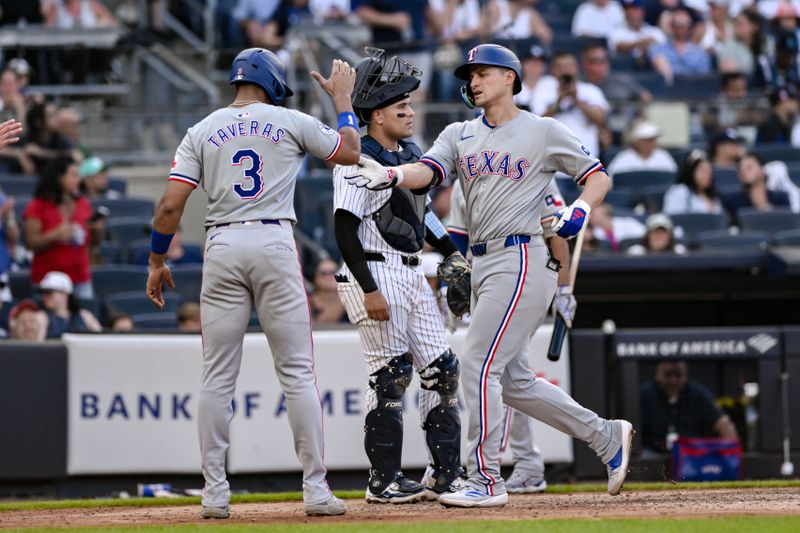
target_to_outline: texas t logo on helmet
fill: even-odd
[[[455,69],[455,77],[468,82],[461,89],[461,94],[465,104],[471,109],[476,107],[470,84],[471,78],[471,69],[477,65],[495,66],[512,70],[515,74],[513,89],[513,94],[519,93],[522,88],[522,68],[521,63],[515,54],[507,48],[496,44],[482,44],[471,49],[468,53],[467,61]]]

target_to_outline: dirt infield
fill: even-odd
[[[596,519],[607,518],[681,518],[742,515],[800,515],[800,488],[778,488],[774,489],[731,489],[709,490],[636,491],[629,490],[614,498],[600,493],[513,495],[507,507],[496,509],[466,510],[462,509],[446,509],[435,503],[389,506],[369,505],[359,500],[349,500],[347,516],[325,518],[325,522],[357,522],[386,523],[416,521],[489,519],[576,518]],[[0,513],[0,528],[27,527],[68,527],[187,524],[201,522],[198,506],[178,506],[174,507],[133,507],[14,511]],[[301,502],[283,502],[279,503],[254,503],[234,505],[231,522],[259,524],[320,522],[304,515]]]

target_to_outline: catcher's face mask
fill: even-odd
[[[363,125],[369,122],[369,112],[375,109],[380,109],[408,97],[410,93],[418,88],[422,71],[401,58],[395,56],[387,57],[384,49],[368,47],[364,49],[367,55],[356,67],[357,75],[353,96],[353,106]]]

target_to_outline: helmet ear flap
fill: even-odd
[[[466,106],[470,109],[474,109],[477,107],[474,100],[474,96],[471,89],[468,84],[466,84],[461,86],[460,93],[462,99]]]

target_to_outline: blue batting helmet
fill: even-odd
[[[468,54],[466,62],[455,69],[455,77],[466,81],[470,81],[470,70],[472,66],[479,65],[487,65],[501,67],[513,70],[516,75],[513,88],[513,94],[520,93],[522,86],[522,69],[520,61],[512,51],[502,46],[495,44],[482,44],[471,49]]]
[[[229,83],[233,84],[242,83],[252,83],[264,89],[273,104],[280,105],[289,97],[293,95],[286,82],[286,67],[281,59],[272,52],[261,48],[251,48],[244,50],[237,55],[232,64]]]

